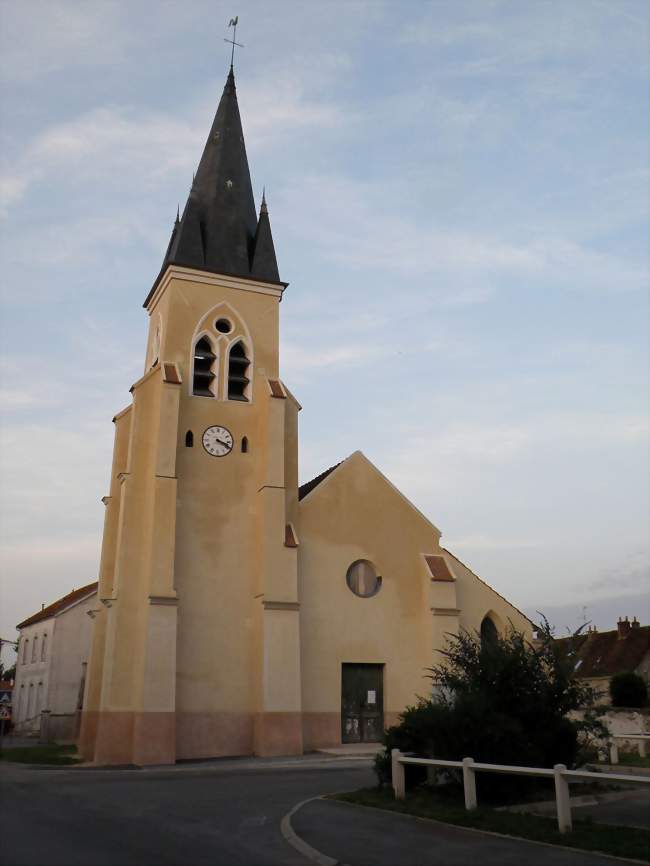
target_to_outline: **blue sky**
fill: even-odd
[[[604,629],[625,613],[648,621],[648,100],[649,10],[646,2],[602,2],[340,2],[314,3],[126,2],[1,1],[0,8],[0,251],[3,263],[2,360],[2,486],[3,594],[0,635],[11,636],[16,622],[67,591],[95,579],[112,449],[112,415],[129,402],[128,386],[141,374],[147,326],[141,303],[159,269],[178,202],[183,204],[224,83],[228,62],[226,23],[234,13],[240,16],[237,85],[257,202],[265,183],[282,278],[291,282],[282,304],[282,373],[301,402],[301,479],[307,479],[360,447],[443,531],[443,542],[519,608],[547,611],[560,630],[588,616]]]

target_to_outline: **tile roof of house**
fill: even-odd
[[[99,583],[95,582],[72,591],[21,622],[16,626],[17,630],[55,616],[73,604],[96,591]]]
[[[343,461],[340,462],[326,470],[311,480],[305,483],[299,487],[299,500],[301,500],[305,497],[339,466],[340,466]]]
[[[575,652],[575,664],[574,669],[580,678],[599,677],[609,677],[619,673],[631,672],[636,669],[650,650],[650,626],[631,628],[624,637],[620,637],[618,630],[603,632],[592,632],[574,637],[559,638],[557,642],[569,651]]]

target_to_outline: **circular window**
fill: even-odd
[[[224,334],[229,334],[232,330],[232,325],[229,319],[221,318],[216,321],[215,327],[217,331]]]
[[[353,593],[360,597],[369,597],[375,595],[381,587],[382,578],[376,574],[376,571],[372,563],[366,560],[357,560],[351,564],[347,571],[346,578],[347,585]]]

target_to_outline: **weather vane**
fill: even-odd
[[[231,58],[231,67],[233,66],[234,60],[234,52],[235,46],[240,47],[246,47],[242,44],[236,42],[236,30],[238,22],[238,16],[234,17],[236,18],[231,18],[228,25],[228,28],[233,27],[233,39],[231,40],[224,37],[224,41],[225,41],[232,45]]]

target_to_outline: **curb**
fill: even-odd
[[[341,769],[352,769],[358,767],[371,766],[371,761],[362,757],[328,758],[317,757],[300,760],[257,760],[253,758],[231,759],[190,762],[186,764],[137,766],[133,765],[103,765],[88,763],[65,765],[43,765],[6,761],[0,762],[0,773],[4,768],[14,769],[25,774],[35,773],[53,775],[65,774],[71,777],[80,777],[135,776],[139,777],[222,774],[236,772],[287,771]]]
[[[297,835],[293,829],[291,822],[291,817],[305,805],[316,800],[323,799],[320,795],[302,801],[295,805],[282,819],[280,825],[280,829],[283,836],[288,843],[302,855],[316,863],[320,866],[345,866],[340,861],[326,855],[314,848]]]
[[[396,815],[420,822],[448,827],[452,827],[480,835],[487,835],[509,840],[580,854],[591,854],[608,859],[616,863],[632,863],[641,866],[648,866],[647,861],[617,856],[594,850],[560,845],[528,839],[456,824],[452,824],[435,819],[422,817],[373,806],[369,806],[340,800],[332,801],[342,805],[359,809],[365,809],[388,814]],[[337,860],[324,854],[311,846],[294,832],[290,818],[306,804],[319,800],[326,800],[334,796],[335,792],[310,798],[299,803],[281,820],[281,831],[286,841],[302,854],[321,866],[347,866],[343,861]]]

